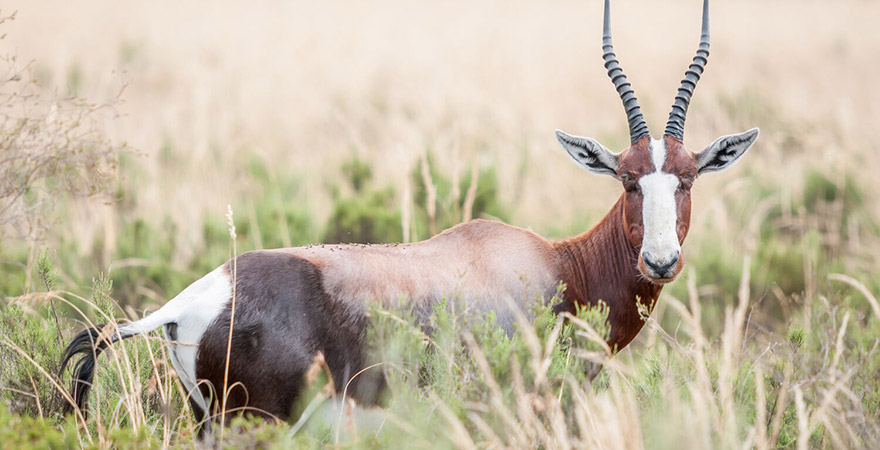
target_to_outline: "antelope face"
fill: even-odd
[[[693,153],[674,137],[666,136],[659,140],[645,136],[617,155],[591,138],[572,136],[558,130],[556,134],[559,141],[576,163],[591,172],[612,176],[621,182],[623,189],[623,224],[630,242],[638,251],[637,270],[652,283],[663,284],[673,281],[681,271],[684,261],[680,248],[689,230],[691,205],[690,191],[695,180],[704,173],[722,170],[734,164],[757,139],[760,130],[756,128],[743,133],[721,137],[699,153]]]
[[[734,164],[758,138],[758,128],[738,134],[721,137],[699,153],[692,153],[683,146],[684,125],[688,106],[695,87],[703,72],[709,56],[709,23],[708,0],[703,1],[702,30],[698,50],[682,81],[674,101],[663,138],[659,140],[651,139],[632,87],[626,78],[614,52],[611,35],[609,0],[605,0],[603,35],[603,56],[605,68],[623,102],[630,129],[631,147],[615,155],[593,139],[569,135],[557,129],[556,137],[575,162],[589,171],[613,176],[623,184],[623,224],[631,244],[638,250],[637,268],[642,275],[652,282],[661,284],[673,281],[681,271],[683,264],[681,246],[688,231],[690,220],[690,190],[695,179],[703,173],[722,170]]]
[[[687,233],[690,219],[690,189],[696,176],[696,168],[694,160],[682,146],[671,142],[667,146],[668,139],[656,140],[645,138],[641,146],[632,146],[625,156],[620,159],[617,177],[622,183],[625,191],[624,200],[624,225],[632,244],[639,249],[638,269],[646,277],[658,283],[672,281],[682,269],[684,259],[681,253],[681,245]]]

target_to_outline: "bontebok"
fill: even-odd
[[[73,394],[77,407],[83,408],[92,382],[96,355],[116,341],[163,328],[172,362],[198,418],[213,417],[221,403],[229,410],[246,410],[286,418],[304,383],[303,376],[318,352],[322,352],[338,389],[342,389],[365,365],[365,304],[371,301],[408,305],[416,314],[429,315],[433,304],[445,298],[476,313],[493,311],[505,328],[513,324],[514,310],[538,299],[549,300],[564,283],[563,301],[556,310],[574,312],[576,305],[603,301],[609,306],[610,345],[618,350],[629,344],[644,325],[636,301],[652,307],[664,285],[676,279],[685,261],[680,249],[689,229],[692,185],[701,175],[731,167],[758,138],[758,129],[719,138],[696,154],[683,145],[684,124],[690,98],[707,62],[709,45],[708,0],[704,1],[700,46],[678,89],[663,137],[652,140],[632,89],[615,56],[611,39],[609,3],[605,2],[603,43],[605,67],[624,104],[632,143],[620,153],[613,153],[594,140],[557,131],[555,136],[575,162],[588,171],[617,178],[624,191],[606,216],[590,230],[564,241],[549,241],[534,233],[499,222],[476,220],[455,226],[426,241],[409,244],[381,245],[322,245],[247,252],[212,271],[146,318],[103,332],[101,327],[83,330],[67,347],[63,365],[80,356],[74,367]],[[381,383],[362,383],[358,377],[348,387],[348,393],[361,401],[373,400]],[[231,317],[234,324],[229,354],[227,350]],[[244,386],[231,390],[224,400],[224,385]]]

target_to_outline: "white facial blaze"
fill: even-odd
[[[654,262],[662,265],[680,253],[680,247],[677,234],[677,207],[675,199],[675,193],[679,184],[678,177],[661,171],[666,159],[666,149],[663,140],[652,140],[651,145],[652,161],[655,167],[655,171],[640,178],[639,183],[643,197],[642,209],[643,229],[644,234],[642,246],[642,252],[651,255]]]
[[[661,172],[662,168],[665,163],[667,154],[667,150],[663,141],[659,140],[651,139],[651,150],[652,162],[655,168],[655,172]]]

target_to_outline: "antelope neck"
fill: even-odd
[[[636,266],[638,259],[638,250],[630,241],[624,228],[623,194],[609,212],[599,223],[585,233],[553,244],[560,257],[560,270],[562,280],[566,285],[563,302],[557,309],[574,313],[576,304],[596,305],[600,299],[610,308],[608,319],[611,329],[608,343],[612,348],[623,349],[638,333],[644,324],[638,312],[637,297],[651,310],[662,289],[662,285],[653,284],[640,275]]]

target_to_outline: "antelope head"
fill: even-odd
[[[627,80],[613,50],[610,28],[609,0],[605,0],[603,35],[603,57],[608,74],[623,102],[629,125],[631,146],[619,153],[612,152],[592,138],[573,136],[557,130],[557,139],[576,163],[590,172],[612,176],[621,182],[625,192],[623,196],[623,225],[629,241],[638,251],[637,270],[652,283],[663,284],[673,281],[679,274],[685,262],[680,249],[689,229],[691,202],[690,191],[695,180],[702,174],[722,170],[733,165],[751,146],[757,139],[759,132],[757,127],[742,133],[722,136],[700,152],[693,152],[684,146],[683,137],[687,108],[695,87],[706,65],[709,53],[708,0],[703,3],[702,30],[699,48],[680,85],[662,139],[651,138],[633,90]]]

